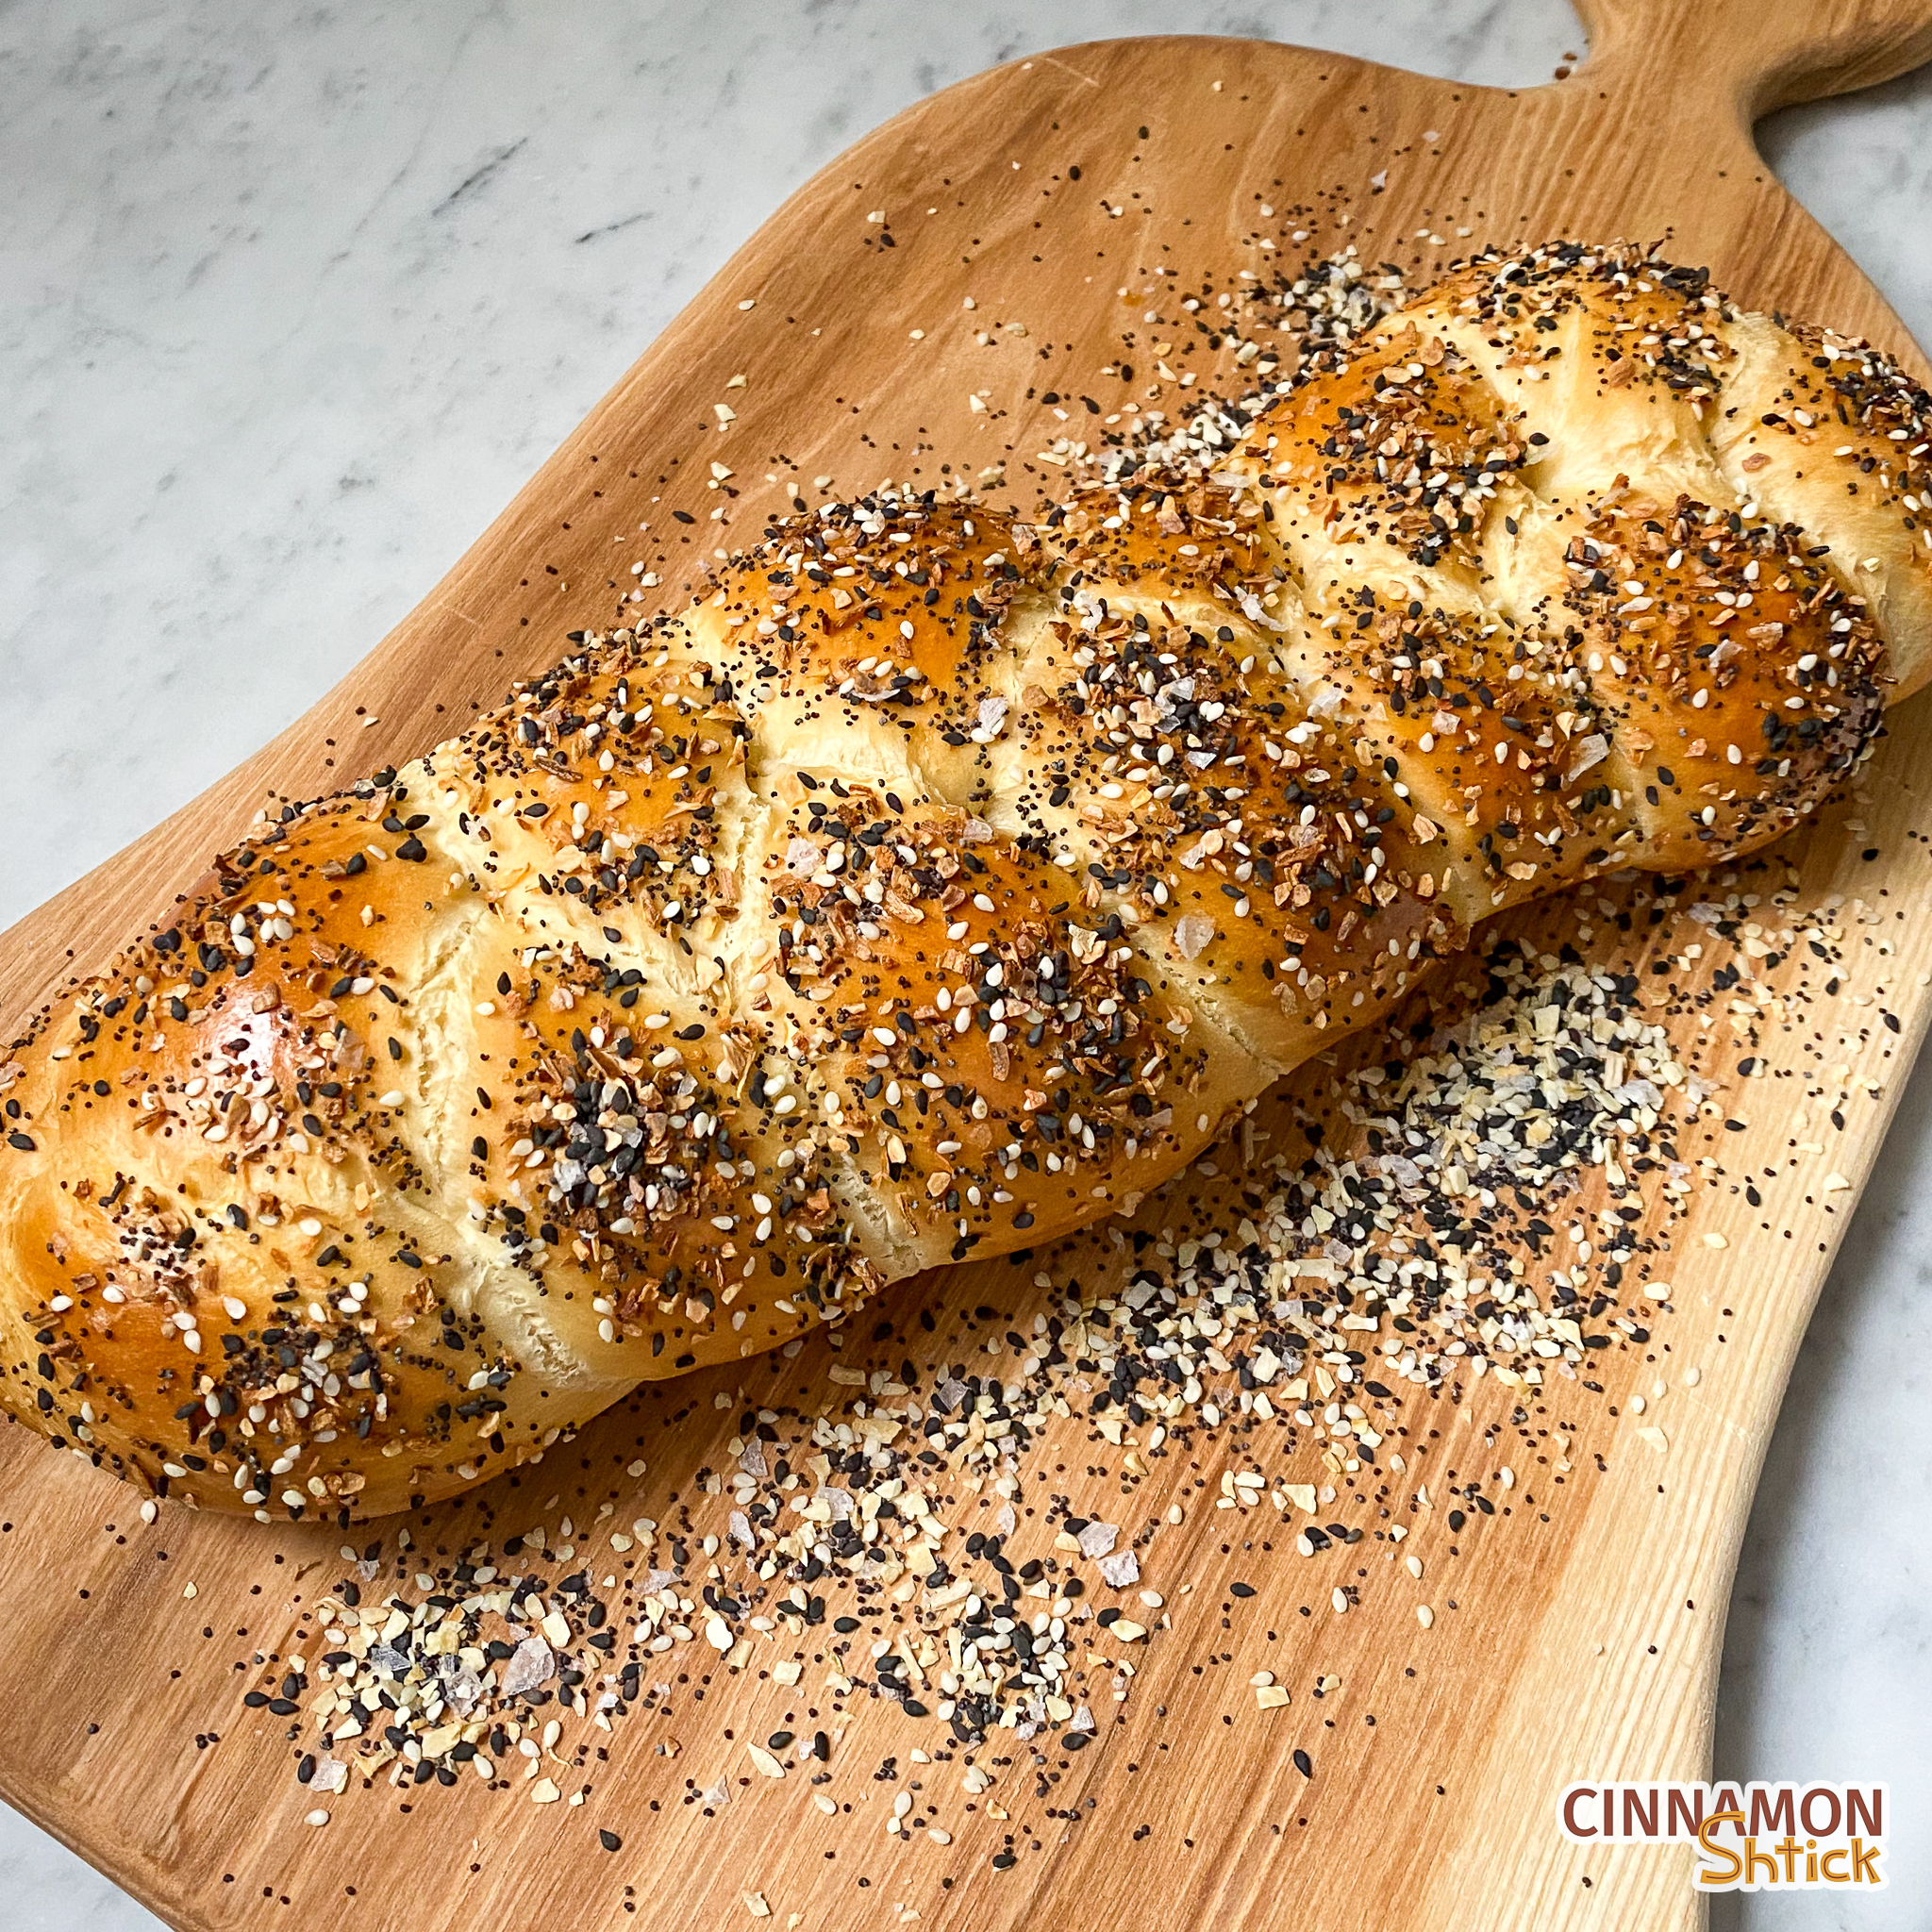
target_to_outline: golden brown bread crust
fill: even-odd
[[[1035,523],[931,498],[874,498],[780,526],[687,611],[599,639],[426,758],[263,825],[115,966],[42,1014],[0,1071],[0,1395],[42,1433],[159,1491],[263,1514],[371,1516],[435,1498],[533,1455],[641,1379],[769,1348],[928,1264],[1034,1243],[1135,1203],[1334,1030],[1369,1022],[1491,911],[1615,865],[1683,869],[1777,837],[1855,764],[1890,682],[1916,685],[1932,662],[1926,400],[1864,347],[1734,311],[1696,275],[1622,252],[1562,248],[1475,260],[1263,414],[1219,481],[1149,472],[1085,490]]]

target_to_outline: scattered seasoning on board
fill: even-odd
[[[1088,1237],[1134,1253],[1119,1291],[1090,1298],[1041,1270],[1029,1334],[997,1334],[975,1360],[827,1370],[847,1399],[824,1412],[752,1408],[688,1507],[621,1519],[614,1504],[432,1560],[406,1545],[343,1549],[347,1571],[305,1618],[299,1648],[258,1677],[244,1702],[286,1720],[298,1781],[313,1793],[477,1780],[548,1804],[585,1779],[604,1735],[625,1716],[694,1715],[693,1672],[760,1670],[788,1707],[784,1724],[736,1747],[755,1776],[823,1792],[856,1707],[887,1699],[920,1724],[921,1762],[958,1761],[968,1800],[1008,1779],[1012,1750],[1048,1738],[1061,1753],[1086,1748],[1128,1699],[1144,1646],[1190,1624],[1169,1609],[1191,1586],[1162,1576],[1161,1523],[1131,1532],[1132,1491],[1165,1456],[1220,1462],[1211,1507],[1275,1521],[1303,1559],[1331,1566],[1363,1542],[1365,1514],[1388,1552],[1437,1524],[1461,1541],[1517,1491],[1512,1471],[1434,1494],[1410,1426],[1419,1402],[1452,1400],[1484,1376],[1524,1394],[1559,1381],[1596,1391],[1603,1350],[1642,1346],[1671,1291],[1654,1274],[1694,1190],[1715,1182],[1679,1144],[1720,1106],[1710,1082],[1682,1063],[1658,1016],[1725,1008],[1729,1044],[1776,998],[1750,979],[1751,952],[1843,944],[1842,907],[1799,920],[1786,893],[1685,902],[1645,878],[1599,900],[1595,915],[1742,942],[1735,959],[1664,990],[1498,932],[1435,1003],[1441,1024],[1385,1061],[1373,1047],[1335,1079],[1331,1134],[1305,1116],[1293,1152],[1241,1152],[1254,1116],[1195,1167],[1209,1186],[1190,1229],[1162,1225],[1158,1196],[1132,1227]],[[1123,1522],[1075,1515],[1033,1463],[1082,1421],[1096,1454],[1116,1451]],[[715,1810],[735,1796],[728,1751],[711,1774],[687,1777],[684,1802]],[[1352,1578],[1315,1592],[1333,1615],[1348,1614],[1362,1592]],[[1268,1718],[1295,1699],[1265,1672],[1254,1704]],[[1020,1511],[1045,1491],[1042,1529],[1023,1532]],[[1257,1596],[1239,1577],[1225,1587],[1231,1610]],[[1368,1485],[1401,1507],[1365,1512]],[[1404,1572],[1421,1583],[1425,1559],[1408,1550]],[[1426,1631],[1440,1606],[1413,1607]]]

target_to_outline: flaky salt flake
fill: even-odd
[[[1082,1554],[1091,1560],[1097,1560],[1108,1555],[1113,1549],[1119,1534],[1118,1525],[1096,1521],[1087,1523],[1077,1534],[1076,1540]]]
[[[1174,931],[1175,944],[1184,959],[1191,961],[1199,957],[1215,937],[1214,922],[1202,914],[1187,913],[1175,922]]]
[[[508,1698],[537,1688],[545,1682],[556,1673],[556,1659],[553,1652],[541,1636],[531,1636],[518,1644],[506,1663],[500,1688],[503,1697]]]
[[[1573,784],[1584,774],[1607,758],[1609,751],[1608,738],[1602,733],[1591,733],[1577,740],[1572,745],[1572,759],[1565,775],[1565,785]]]
[[[1116,1589],[1124,1589],[1139,1581],[1141,1572],[1137,1557],[1131,1549],[1108,1555],[1101,1558],[1098,1566],[1105,1582]]]

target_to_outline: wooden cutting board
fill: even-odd
[[[1602,1354],[1602,1395],[1556,1383],[1532,1408],[1522,1502],[1457,1556],[1434,1510],[1406,1511],[1434,1580],[1419,1588],[1380,1551],[1346,1617],[1273,1511],[1216,1511],[1217,1450],[1155,1461],[1125,1507],[1136,1524],[1190,1506],[1154,1545],[1174,1627],[1150,1641],[1122,1714],[1083,1755],[1018,1747],[999,1790],[1010,1821],[963,1809],[957,1762],[924,1768],[954,1842],[890,1838],[879,1757],[944,1741],[885,1704],[859,1705],[834,1757],[835,1819],[810,1808],[802,1779],[752,1780],[718,1813],[683,1801],[816,1691],[714,1669],[704,1702],[619,1722],[583,1807],[528,1805],[519,1790],[346,1791],[312,1830],[281,1723],[242,1707],[248,1656],[286,1646],[302,1607],[341,1574],[338,1534],[163,1514],[142,1526],[134,1493],[9,1426],[1,1431],[0,1792],[179,1927],[337,1924],[389,1928],[752,1924],[751,1890],[787,1925],[1076,1926],[1676,1927],[1698,1921],[1682,1851],[1583,1852],[1557,1836],[1555,1796],[1571,1778],[1702,1774],[1732,1565],[1790,1363],[1927,1022],[1932,848],[1911,832],[1932,757],[1932,709],[1902,710],[1865,785],[1791,852],[1807,904],[1848,894],[1835,991],[1805,947],[1769,976],[1795,1015],[1745,1082],[1734,1051],[1705,1056],[1724,1082],[1692,1148],[1721,1164],[1670,1236],[1674,1302],[1649,1337]],[[1208,276],[1216,287],[1349,243],[1414,274],[1474,242],[1555,236],[1662,238],[1742,300],[1866,333],[1926,377],[1926,362],[1862,275],[1768,175],[1749,127],[1770,107],[1876,82],[1932,57],[1929,0],[1584,0],[1592,53],[1574,76],[1526,92],[1486,91],[1259,42],[1159,38],[1079,46],[988,72],[908,109],[820,173],[753,237],[420,606],[340,687],[231,777],[8,933],[1,956],[9,1021],[154,914],[272,796],[305,796],[423,749],[558,653],[562,631],[607,623],[634,557],[664,554],[662,597],[792,498],[1006,464],[1006,495],[1026,504],[1059,477],[1036,453],[1146,392],[1115,366],[1145,307]],[[843,1400],[825,1346],[641,1394],[537,1472],[413,1526],[431,1548],[613,1502],[622,1524],[718,1464],[745,1401],[819,1410]],[[1032,1318],[1032,1270],[995,1261],[902,1287],[877,1359],[930,1367]],[[1438,1464],[1501,1458],[1516,1397],[1491,1382],[1419,1419],[1442,1430]],[[1708,933],[1639,920],[1634,940],[1599,919],[1589,958],[1642,966]],[[1105,1446],[1074,1419],[1058,1447],[1075,1502]],[[1314,1066],[1263,1116],[1279,1134],[1335,1077]],[[1042,1262],[1094,1286],[1119,1259],[1093,1241]],[[1247,1674],[1264,1664],[1293,1690],[1288,1709],[1257,1714]],[[1187,365],[1211,390],[1235,374],[1205,345]],[[1640,1424],[1627,1398],[1661,1378],[1672,1390]],[[1237,1574],[1258,1590],[1222,1628]],[[1209,1203],[1228,1175],[1180,1184]],[[1565,1480],[1546,1436],[1569,1434]]]

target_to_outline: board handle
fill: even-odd
[[[1932,0],[1574,0],[1589,41],[1589,58],[1568,85],[1589,87],[1629,101],[1632,115],[1685,128],[1717,106],[1729,107],[1745,128],[1777,108],[1874,86],[1932,61]]]

